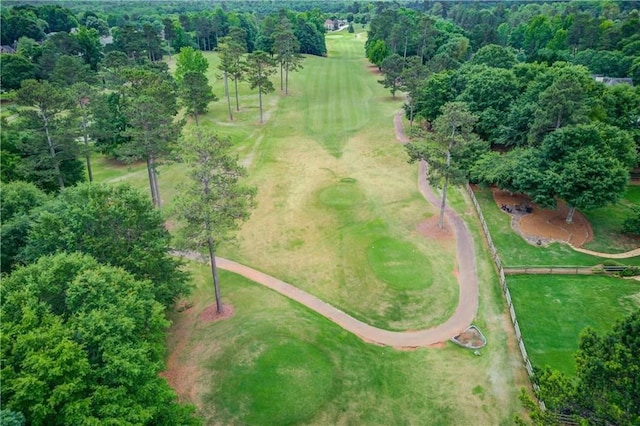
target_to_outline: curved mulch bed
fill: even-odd
[[[507,206],[512,212],[502,211],[511,216],[512,228],[527,241],[533,244],[541,244],[545,245],[551,242],[564,242],[576,247],[580,247],[593,239],[593,231],[588,221],[583,214],[578,211],[574,212],[573,223],[566,223],[568,208],[563,202],[559,201],[555,210],[541,208],[530,202],[529,198],[522,194],[511,194],[507,191],[494,189],[493,196],[498,207]],[[530,206],[533,210],[528,214],[524,209],[516,210],[517,206]]]

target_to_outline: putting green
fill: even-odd
[[[335,369],[332,361],[319,347],[309,344],[291,336],[272,336],[268,345],[259,346],[249,345],[236,352],[233,358],[238,361],[230,366],[220,384],[222,403],[232,417],[240,420],[242,424],[259,425],[280,425],[298,423],[312,418],[316,413],[335,393]]]
[[[396,290],[422,290],[431,286],[432,282],[432,266],[430,260],[414,246],[410,243],[390,238],[383,238],[376,241],[367,248],[367,256],[369,264],[375,275],[381,280]]]
[[[340,210],[353,208],[364,200],[364,195],[353,179],[347,178],[343,178],[341,182],[322,189],[319,194],[320,201],[325,205]]]

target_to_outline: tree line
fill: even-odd
[[[28,50],[32,74],[14,76],[17,86],[11,95],[16,105],[10,117],[3,117],[0,194],[3,220],[0,229],[2,288],[2,421],[32,424],[114,422],[137,424],[197,424],[192,407],[177,404],[175,394],[158,374],[163,368],[165,331],[169,325],[164,315],[178,299],[189,294],[190,284],[181,262],[169,255],[171,240],[160,213],[163,199],[158,182],[158,167],[167,160],[184,162],[189,170],[189,180],[181,186],[172,211],[182,224],[176,244],[208,252],[218,313],[223,310],[215,258],[216,244],[231,237],[241,222],[248,218],[254,203],[255,189],[241,184],[246,171],[230,153],[231,141],[199,127],[199,118],[216,99],[206,75],[209,63],[195,46],[182,46],[176,56],[176,72],[172,75],[151,37],[101,50],[81,49],[80,36],[87,33],[95,40],[100,31],[80,25],[78,31],[58,31],[47,36],[42,43],[20,37],[18,53],[5,56],[18,58]],[[282,11],[272,17],[270,51],[248,50],[246,29],[233,25],[216,39],[230,120],[234,120],[230,98],[235,97],[235,111],[241,110],[237,83],[244,80],[259,93],[260,119],[262,123],[262,96],[275,90],[271,77],[279,71],[281,92],[288,93],[290,73],[302,68],[302,58],[295,25],[298,13]],[[123,185],[108,186],[94,183],[90,155],[96,150],[123,161],[146,163],[151,201],[135,190]],[[134,40],[141,34],[127,27],[114,30],[114,40]],[[187,117],[193,118],[194,131],[184,132]],[[3,63],[3,81],[9,76]],[[179,118],[180,109],[186,112],[185,118]]]
[[[406,93],[405,112],[411,123],[417,118],[433,131],[425,133],[426,142],[409,146],[410,159],[428,159],[432,165],[430,172],[434,180],[446,176],[455,183],[470,181],[526,194],[539,206],[554,208],[560,198],[570,206],[567,221],[571,222],[574,209],[593,209],[620,200],[629,182],[630,170],[638,166],[640,147],[640,88],[629,84],[605,85],[592,77],[593,71],[584,65],[559,59],[550,63],[533,54],[525,61],[514,48],[488,43],[474,51],[466,30],[443,18],[401,8],[388,7],[373,19],[366,46],[368,59],[380,67],[383,77],[380,82],[394,95],[399,89]],[[449,135],[436,123],[443,114],[455,122],[461,115],[471,115],[463,121],[471,124],[464,138],[450,128]],[[637,220],[636,216],[628,218],[625,230],[640,233],[633,225]],[[626,25],[635,22],[637,11],[633,10],[624,15]],[[637,34],[623,40],[622,49],[635,42]]]

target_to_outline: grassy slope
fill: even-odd
[[[611,330],[616,320],[620,319],[635,309],[640,308],[640,282],[603,276],[530,276],[510,276],[508,280],[516,311],[529,355],[534,365],[541,366],[548,365],[563,372],[572,374],[575,370],[573,354],[578,348],[578,336],[585,327],[590,326],[602,333]]]
[[[612,205],[584,212],[594,230],[594,239],[585,245],[585,248],[597,251],[610,252],[621,252],[637,248],[640,244],[640,238],[623,235],[621,231],[625,220],[633,215],[632,206],[640,207],[640,186],[635,186],[629,185],[621,201]]]
[[[452,313],[457,300],[457,287],[453,273],[453,247],[442,247],[417,235],[415,231],[417,224],[433,211],[416,191],[414,167],[406,163],[404,150],[395,141],[392,124],[393,113],[401,106],[399,100],[392,101],[370,72],[362,57],[363,41],[352,38],[331,35],[328,58],[309,57],[305,60],[303,72],[292,75],[289,96],[281,100],[249,153],[251,181],[258,186],[258,207],[241,232],[242,240],[237,247],[222,247],[223,253],[291,282],[363,320],[382,327],[396,329],[419,328],[440,323]],[[393,256],[381,256],[378,243],[413,254],[413,260],[403,265],[394,263]],[[384,272],[391,263],[396,266],[395,283]]]
[[[231,318],[215,323],[190,323],[190,340],[182,349],[180,359],[185,365],[185,373],[197,378],[194,386],[189,389],[190,401],[196,403],[207,424],[229,425],[304,424],[324,425],[329,424],[510,424],[517,405],[516,395],[522,376],[514,377],[514,371],[522,372],[517,358],[510,356],[504,330],[504,316],[496,302],[500,298],[486,285],[481,310],[481,322],[490,342],[479,357],[450,343],[439,349],[430,348],[411,351],[400,351],[368,344],[307,309],[272,292],[235,275],[222,272],[225,302],[233,305],[235,312]],[[194,296],[194,307],[173,317],[177,328],[189,317],[197,318],[202,309],[213,302],[208,268],[191,264],[190,269],[195,275],[198,287]],[[482,276],[490,270],[482,267]]]

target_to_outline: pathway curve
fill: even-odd
[[[630,251],[623,253],[606,253],[598,252],[570,245],[573,250],[599,257],[603,258],[614,259],[622,259],[640,256],[640,247]]]
[[[446,212],[448,221],[453,227],[457,240],[457,262],[459,290],[458,304],[453,315],[444,323],[428,329],[412,331],[390,331],[371,326],[356,319],[331,305],[308,293],[288,283],[242,264],[217,256],[216,261],[218,267],[245,277],[255,282],[271,289],[311,309],[367,342],[399,348],[411,348],[431,346],[446,341],[462,332],[472,323],[478,309],[478,284],[475,253],[472,237],[460,216],[447,206]],[[426,177],[427,165],[422,161],[419,166],[419,188],[424,197],[434,205],[438,205],[438,199],[429,186]],[[394,124],[397,139],[403,143],[408,141],[402,128],[401,115],[394,117]],[[174,252],[176,254],[196,260],[202,260],[200,256],[182,252]]]

